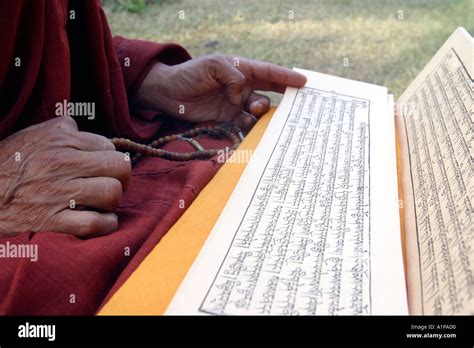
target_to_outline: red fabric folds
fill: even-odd
[[[177,64],[191,58],[189,54],[177,44],[161,44],[118,37],[112,38],[104,13],[96,0],[9,0],[0,2],[0,140],[23,128],[55,117],[55,104],[64,100],[96,103],[96,116],[94,120],[76,118],[80,129],[109,136],[122,136],[143,142],[160,133],[188,126],[165,116],[141,110],[130,111],[128,102],[155,61]],[[134,167],[129,187],[118,208],[119,230],[111,235],[84,240],[68,235],[45,231],[37,233],[26,232],[11,238],[0,238],[0,246],[30,244],[38,247],[38,261],[9,257],[0,259],[0,314],[62,315],[71,314],[86,315],[95,313],[99,307],[128,277],[180,216],[200,191],[220,167],[215,160],[179,163],[158,159],[145,159]],[[189,143],[169,143],[165,148],[178,151],[189,151]],[[215,147],[224,145],[221,141],[208,139],[203,145]]]

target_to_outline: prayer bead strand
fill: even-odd
[[[136,162],[143,156],[158,157],[173,161],[185,161],[210,158],[216,155],[220,151],[229,151],[237,148],[243,138],[243,133],[236,125],[224,124],[217,126],[207,126],[194,128],[179,134],[170,135],[158,138],[147,145],[138,143],[124,138],[116,138],[110,139],[118,151],[133,153],[136,155],[132,158],[132,162]],[[228,146],[222,149],[206,149],[193,137],[200,135],[207,135],[211,137],[220,138],[226,137],[232,142],[232,146]],[[192,152],[186,152],[182,153],[165,150],[160,147],[167,143],[178,140],[187,141],[197,150]]]

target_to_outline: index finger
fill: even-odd
[[[306,77],[298,72],[270,63],[244,58],[242,58],[241,60],[244,69],[248,69],[252,80],[252,85],[255,90],[260,90],[280,92],[284,91],[284,88],[288,86],[293,87],[302,87],[306,82]]]

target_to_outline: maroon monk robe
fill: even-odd
[[[121,136],[144,142],[158,134],[175,130],[184,126],[173,119],[145,110],[129,111],[128,101],[156,60],[172,65],[191,58],[179,45],[154,43],[117,37],[113,39],[99,2],[94,0],[38,0],[30,1],[12,0],[0,2],[0,140],[23,128],[55,117],[55,104],[64,100],[75,102],[95,102],[96,114],[94,121],[75,116],[80,129],[110,136]],[[219,164],[214,160],[179,163],[155,158],[146,158],[134,167],[129,186],[118,208],[119,230],[107,236],[82,240],[71,235],[45,231],[37,233],[26,231],[18,236],[0,239],[0,244],[30,244],[38,246],[38,262],[17,258],[0,258],[0,314],[94,314],[99,308],[123,283],[182,214],[199,192],[217,171]],[[177,142],[166,145],[167,150],[190,151],[190,145],[184,142]],[[202,142],[207,147],[221,147],[228,142],[208,139]]]

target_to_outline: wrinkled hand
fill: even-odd
[[[287,86],[300,87],[305,84],[306,78],[297,72],[272,64],[244,58],[227,56],[217,54],[190,60],[181,64],[173,66],[157,63],[148,74],[138,91],[136,100],[139,105],[163,112],[175,117],[193,122],[211,121],[232,122],[243,128],[249,129],[256,121],[255,117],[261,116],[269,110],[270,104],[269,98],[254,92],[256,90],[283,92]]]
[[[79,132],[75,121],[70,117],[60,117],[24,129],[0,142],[0,236],[12,235],[28,230],[38,231],[45,230],[67,233],[82,237],[102,235],[115,231],[118,226],[117,216],[113,212],[116,208],[124,190],[127,186],[131,171],[131,165],[124,155],[116,151],[114,145],[104,137],[91,133]]]

